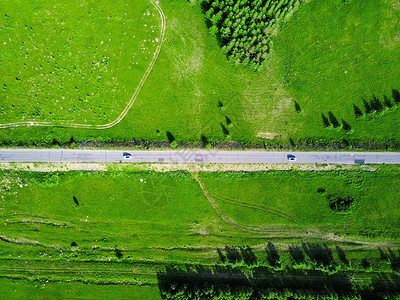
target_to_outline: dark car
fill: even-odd
[[[123,158],[126,159],[132,159],[132,155],[130,153],[124,152],[123,154]]]

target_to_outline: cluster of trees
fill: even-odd
[[[166,288],[161,290],[162,299],[239,299],[243,300],[252,299],[271,299],[275,300],[298,299],[306,299],[310,300],[317,299],[325,300],[332,299],[354,300],[361,299],[361,295],[355,291],[339,291],[332,289],[302,289],[280,288],[271,287],[261,288],[250,285],[225,284],[221,284],[209,282],[199,283],[193,283],[171,282]]]
[[[386,109],[390,109],[400,104],[400,92],[397,90],[393,89],[392,92],[393,103],[390,98],[386,96],[383,96],[383,101],[379,100],[374,94],[370,100],[363,99],[363,104],[365,111],[365,115],[373,114],[375,113],[379,113],[385,110]],[[364,114],[360,108],[354,104],[353,103],[354,112],[356,117],[358,118],[364,116]]]
[[[352,129],[350,125],[343,119],[341,119],[342,124],[340,124],[340,123],[331,111],[328,112],[328,117],[326,117],[323,113],[321,114],[324,128],[325,127],[328,127],[333,126],[333,128],[338,128],[341,126],[342,129],[348,133],[352,133]]]
[[[282,20],[291,12],[296,9],[302,0],[205,0],[203,3],[203,9],[210,26],[209,30],[212,35],[216,36],[224,52],[230,60],[235,62],[253,66],[257,69],[264,61],[268,53],[271,41],[271,35],[278,24]]]
[[[159,290],[163,299],[275,299],[279,300],[288,299],[292,300],[299,299],[400,299],[400,277],[396,274],[400,267],[400,253],[395,252],[390,249],[386,252],[378,247],[382,261],[390,263],[394,272],[389,274],[379,274],[372,276],[370,283],[359,285],[354,283],[352,277],[348,276],[346,272],[339,272],[331,249],[327,245],[312,244],[303,241],[301,246],[290,246],[288,252],[295,267],[281,266],[282,262],[277,250],[272,243],[268,243],[266,248],[268,267],[264,267],[265,260],[259,262],[250,246],[217,248],[217,252],[222,263],[214,266],[206,265],[173,265],[166,267],[165,271],[157,274]],[[336,245],[336,251],[340,261],[347,267],[351,267],[351,262],[347,259],[345,251]],[[364,258],[361,263],[364,269],[370,268],[370,263]],[[270,267],[279,265],[278,269]],[[298,267],[304,265],[304,270]]]

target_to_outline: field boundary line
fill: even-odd
[[[154,54],[154,56],[147,69],[134,93],[127,104],[124,109],[117,118],[113,121],[109,123],[101,125],[95,125],[72,123],[68,123],[62,122],[58,123],[54,122],[37,122],[31,121],[0,124],[0,129],[10,128],[17,127],[28,127],[32,126],[45,127],[64,127],[68,128],[91,129],[108,129],[120,123],[127,114],[133,105],[147,79],[153,68],[161,50],[165,35],[166,23],[166,18],[164,13],[158,3],[160,1],[149,0],[159,13],[161,20],[160,41]]]

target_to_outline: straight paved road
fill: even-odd
[[[279,152],[257,151],[222,151],[204,150],[194,151],[186,150],[164,151],[137,151],[99,150],[58,150],[16,149],[4,149],[0,151],[0,162],[133,162],[157,162],[180,163],[184,162],[191,163],[298,163],[339,164],[400,164],[400,153],[386,152]],[[132,159],[123,159],[123,153],[128,152],[132,155]],[[288,161],[288,155],[294,155],[297,161]]]

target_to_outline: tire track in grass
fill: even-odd
[[[108,129],[120,123],[127,114],[133,105],[141,90],[148,77],[152,70],[158,58],[164,39],[165,35],[166,23],[166,18],[164,13],[160,7],[157,1],[153,0],[149,0],[159,13],[161,20],[161,27],[160,42],[158,45],[153,58],[148,67],[137,88],[126,106],[119,116],[113,121],[109,123],[101,125],[77,124],[78,123],[54,122],[18,122],[12,123],[0,124],[0,129],[16,127],[28,127],[32,126],[43,127],[64,127],[68,128],[89,129]]]
[[[251,204],[246,202],[233,199],[216,194],[213,194],[215,198],[219,199],[224,202],[230,203],[241,207],[250,208],[273,214],[277,216],[281,217],[293,222],[297,222],[297,220],[289,214],[269,207],[263,205]]]
[[[233,227],[238,229],[244,232],[253,233],[263,234],[280,233],[281,236],[283,233],[280,228],[276,229],[270,226],[262,226],[248,225],[236,222],[231,218],[225,215],[221,210],[215,200],[210,194],[199,177],[197,173],[192,173],[193,178],[196,180],[207,199],[213,208],[222,220],[227,223]],[[292,232],[286,232],[289,234]]]
[[[191,173],[193,177],[199,185],[205,196],[213,208],[223,221],[235,228],[245,233],[249,233],[263,236],[267,236],[271,238],[279,238],[283,239],[288,238],[295,237],[299,239],[318,239],[346,244],[356,245],[364,247],[387,247],[389,246],[398,248],[400,245],[398,241],[378,241],[358,240],[347,237],[338,236],[331,232],[323,232],[316,228],[302,228],[299,226],[295,226],[298,228],[289,227],[267,226],[248,225],[236,222],[231,218],[225,215],[221,210],[215,200],[210,194],[199,177],[198,173]]]

